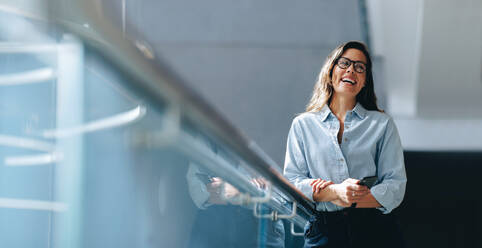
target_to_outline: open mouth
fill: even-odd
[[[357,84],[356,83],[356,82],[350,79],[346,78],[341,80],[343,81],[341,82],[347,83],[353,85]]]

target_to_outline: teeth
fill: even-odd
[[[349,83],[353,85],[355,84],[355,82],[349,79],[344,79],[341,81]]]

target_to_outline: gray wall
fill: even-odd
[[[158,54],[164,59],[194,88],[210,102],[236,126],[240,128],[281,166],[284,160],[286,136],[293,118],[298,113],[302,112],[310,96],[316,77],[327,54],[341,42],[349,40],[361,40],[363,36],[360,21],[360,9],[358,1],[353,0],[333,1],[321,1],[317,0],[296,2],[283,0],[257,0],[237,1],[213,0],[200,2],[171,0],[160,1],[148,0],[129,1],[126,6],[127,23],[132,24],[127,30],[128,35],[135,37],[137,33],[141,33]],[[119,17],[122,10],[107,10],[112,15]]]

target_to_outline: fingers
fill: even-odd
[[[322,189],[323,189],[332,184],[334,183],[330,181],[326,181],[322,183],[320,187]]]
[[[316,182],[320,182],[318,181],[322,179],[317,179],[313,180],[310,184],[310,186],[313,186]]]
[[[366,188],[347,188],[346,193],[347,195],[356,196],[363,196],[369,193],[370,192],[368,188],[364,187]]]
[[[312,187],[312,192],[314,193],[318,193],[318,188],[320,184],[321,184],[323,180],[321,179],[317,179],[315,180],[310,184]]]
[[[262,188],[261,183],[257,180],[259,179],[254,178],[256,179],[252,179],[251,182],[258,188]]]
[[[368,187],[360,185],[348,185],[347,187],[347,191],[352,191],[361,192],[370,190],[368,188]]]
[[[318,193],[320,190],[320,188],[321,184],[325,181],[321,179],[317,179],[317,181],[316,179],[312,186],[312,190],[314,193]]]
[[[314,186],[322,184],[324,182],[332,182],[330,181],[326,181],[320,178],[313,180],[310,184],[310,186],[314,187]]]
[[[264,178],[253,178],[251,181],[257,188],[264,189],[266,188],[267,182]]]
[[[318,193],[322,190],[326,188],[328,186],[334,183],[330,181],[326,181],[322,179],[316,179],[310,183],[310,186],[312,186],[312,189],[313,193]]]
[[[361,180],[350,178],[347,179],[342,182],[345,183],[354,184],[357,185],[360,181]]]
[[[219,177],[213,177],[211,178],[212,182],[222,182],[223,180]]]
[[[367,187],[363,185],[359,185],[360,180],[355,179],[351,178],[347,178],[349,179],[344,180],[342,184],[344,184],[346,188],[347,191],[365,191],[369,189]]]
[[[260,184],[261,188],[263,188],[263,189],[267,187],[268,181],[266,179],[262,178],[259,178],[257,179],[259,184]]]
[[[363,185],[359,185],[360,180],[355,179],[351,178],[349,178],[345,180],[344,179],[343,183],[337,185],[336,189],[336,193],[338,197],[338,199],[346,203],[351,203],[349,204],[362,200],[370,192],[368,188],[369,187],[367,187]]]
[[[355,191],[351,190],[347,190],[343,196],[344,200],[351,203],[360,201],[361,200],[370,192],[367,188],[366,190]]]
[[[212,187],[216,187],[220,186],[223,182],[223,180],[221,178],[217,177],[212,177],[211,179],[211,183],[207,184],[210,185]]]

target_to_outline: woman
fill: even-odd
[[[372,63],[366,46],[362,42],[351,41],[337,47],[327,58],[322,68],[311,99],[305,112],[294,119],[288,137],[284,174],[288,179],[309,198],[316,202],[316,209],[321,212],[319,216],[310,220],[305,231],[305,247],[403,247],[403,240],[396,221],[390,212],[400,204],[404,196],[406,179],[402,148],[398,132],[392,119],[377,107],[372,74]],[[359,184],[361,178],[375,176],[377,180],[374,186],[370,188]]]

